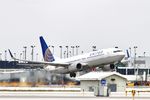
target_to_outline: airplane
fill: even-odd
[[[43,55],[44,61],[40,62],[41,61],[32,61],[17,59],[13,56],[10,50],[9,51],[11,58],[12,58],[17,61],[26,61],[24,62],[32,63],[31,66],[35,66],[39,65],[48,70],[54,73],[65,74],[70,74],[70,77],[76,77],[76,72],[85,70],[91,68],[95,68],[101,66],[108,65],[108,64],[110,65],[110,69],[114,69],[115,67],[114,63],[117,62],[121,61],[125,56],[125,52],[124,54],[123,50],[117,48],[113,48],[103,49],[86,53],[79,55],[67,58],[58,60],[55,59],[52,53],[48,47],[43,37],[41,35],[40,37],[40,41]]]

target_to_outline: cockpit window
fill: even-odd
[[[121,52],[123,51],[121,50],[117,50],[113,51],[114,53]]]

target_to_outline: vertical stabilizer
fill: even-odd
[[[45,41],[41,35],[40,37],[40,41],[43,55],[44,61],[50,62],[55,61],[54,57],[47,45]]]

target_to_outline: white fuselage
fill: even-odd
[[[87,65],[87,68],[100,66],[101,65],[112,64],[118,61],[120,61],[124,58],[125,54],[123,51],[117,48],[110,48],[108,49],[104,49],[96,51],[95,51],[81,55],[75,56],[69,58],[63,59],[61,59],[57,61],[54,62],[59,63],[72,63],[70,64],[77,63],[81,63]],[[52,70],[51,67],[53,66],[47,66],[46,70],[47,69],[49,69],[50,68],[52,72],[59,73],[64,73],[62,74],[68,73],[71,71],[67,68],[59,66],[60,67],[55,67],[54,69],[54,66]],[[78,71],[77,69],[76,71]]]

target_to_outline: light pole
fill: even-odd
[[[53,48],[53,56],[54,54],[54,46],[50,46]]]
[[[38,53],[36,53],[36,61],[38,61]]]
[[[23,57],[21,58],[25,59],[25,54],[23,50],[22,53]]]
[[[66,51],[64,51],[64,59],[66,56]]]
[[[131,52],[132,54],[131,47],[129,47],[130,57],[132,57],[132,55]]]
[[[2,60],[2,53],[0,53],[0,60]]]
[[[69,54],[68,53],[69,53],[68,50],[68,46],[66,46],[67,51],[67,59]]]
[[[16,58],[16,53],[14,53],[14,57]]]
[[[72,46],[71,45],[72,51],[72,56],[74,56],[74,48],[76,47]]]
[[[26,60],[26,58],[27,46],[22,47],[25,49],[24,52],[24,60]]]
[[[96,46],[92,46],[94,52],[95,50],[96,52]]]
[[[84,52],[85,51],[80,52],[83,54]]]
[[[78,48],[81,46],[76,46],[76,55],[78,55]]]
[[[16,58],[16,53],[14,53],[14,57]],[[14,61],[16,61],[15,58]]]
[[[128,67],[129,66],[133,66],[133,60],[131,60],[132,58],[132,53],[131,54],[132,50],[131,52],[131,47],[129,47],[129,55],[127,54],[129,57],[129,58],[127,56],[127,60],[128,59],[131,58],[129,61]]]
[[[7,50],[5,50],[5,61],[7,61]]]
[[[69,51],[70,58],[72,55],[71,53],[73,52]]]
[[[22,53],[20,53],[20,59],[22,59]]]
[[[52,53],[54,56],[54,48],[55,46],[50,45],[48,46],[49,48],[52,47]]]
[[[58,46],[60,47],[60,57],[62,60],[62,46]]]
[[[143,53],[144,55],[145,66],[146,68],[146,55],[145,57],[146,52]]]
[[[137,53],[136,52],[137,46],[134,46],[134,72],[136,76],[136,80],[137,80],[137,76],[138,72],[137,74],[138,68],[136,72],[136,57]]]
[[[31,58],[33,62],[34,58],[34,50],[35,46],[33,45],[31,45],[32,50],[31,53],[32,58]]]

